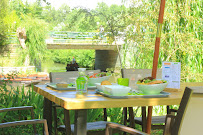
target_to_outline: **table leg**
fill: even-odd
[[[86,126],[87,128],[87,110],[85,109],[81,110],[75,110],[75,115],[74,130],[74,135],[87,135]]]
[[[43,113],[43,118],[47,120],[47,122],[49,134],[52,134],[52,102],[46,98],[44,98],[44,102]]]

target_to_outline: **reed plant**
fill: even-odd
[[[181,81],[186,82],[202,81],[203,77],[202,73],[203,71],[203,66],[202,61],[203,51],[203,34],[202,30],[203,26],[202,8],[202,1],[196,0],[176,1],[172,0],[168,0],[166,3],[163,28],[161,38],[158,68],[161,68],[162,65],[162,61],[177,62],[181,62]],[[131,6],[130,15],[128,22],[129,24],[126,30],[126,36],[125,43],[122,49],[123,56],[122,59],[123,65],[126,67],[135,68],[139,69],[152,68],[153,63],[154,47],[158,21],[158,15],[159,11],[160,1],[146,0],[141,0],[141,4],[138,6],[134,5]]]

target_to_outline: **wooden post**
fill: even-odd
[[[107,68],[114,68],[117,66],[115,65],[120,65],[120,63],[118,59],[118,52],[113,50],[96,50],[95,53],[95,69],[99,69],[103,71],[106,71]]]
[[[160,7],[159,16],[158,23],[157,34],[155,44],[154,57],[153,61],[152,76],[154,78],[156,78],[157,68],[158,64],[159,50],[161,35],[162,26],[163,22],[164,11],[165,5],[165,0],[161,0]],[[148,110],[147,125],[146,132],[150,134],[151,130],[151,126],[152,114],[152,106],[150,106],[149,105]]]

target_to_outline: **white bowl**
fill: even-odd
[[[106,93],[106,90],[104,86],[112,86],[110,85],[101,85],[101,83],[95,83],[96,86],[98,90],[100,90],[102,92]],[[113,85],[119,85],[116,83],[110,83]]]
[[[142,92],[143,94],[147,94],[151,95],[160,94],[160,92],[164,90],[168,84],[169,83],[162,83],[160,84],[155,84],[149,85],[135,84],[138,86],[138,90]]]
[[[131,88],[126,86],[118,85],[104,85],[104,89],[105,87],[104,91],[106,91],[106,93],[110,94],[108,95],[117,96],[127,96],[129,91],[131,90]]]
[[[105,80],[107,80],[111,77],[109,76],[103,76],[105,77],[93,78],[89,78],[88,83],[89,86],[95,86],[95,83],[100,83]]]

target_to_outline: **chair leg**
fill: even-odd
[[[112,129],[111,128],[107,126],[105,131],[105,135],[112,135]]]
[[[104,114],[104,121],[107,121],[107,112],[106,108],[103,108]]]
[[[70,118],[69,110],[64,109],[64,122],[66,135],[72,135],[71,129]]]
[[[147,121],[146,114],[146,107],[142,107],[141,111],[142,109],[142,131],[145,132],[146,130]]]
[[[45,119],[44,124],[44,129],[45,131],[44,130],[45,135],[49,135],[47,122]]]
[[[135,128],[135,124],[134,117],[133,107],[128,107],[129,111],[129,115],[130,123],[130,127]]]
[[[123,115],[124,115],[124,119],[123,119],[124,121],[123,120],[125,126],[127,126],[127,107],[125,107],[123,108]],[[126,135],[126,133],[125,132],[122,134],[121,135]],[[119,134],[120,135],[120,134]]]
[[[31,110],[31,118],[34,119],[34,111],[32,107]],[[36,125],[37,124],[33,124],[34,133],[37,134]]]
[[[167,114],[171,113],[168,111],[170,111],[170,107],[168,105],[167,108]]]
[[[58,135],[57,126],[57,114],[56,107],[53,107],[54,113],[54,127],[55,135]]]
[[[127,124],[127,107],[124,107],[123,110],[124,120],[123,120],[125,127]]]

